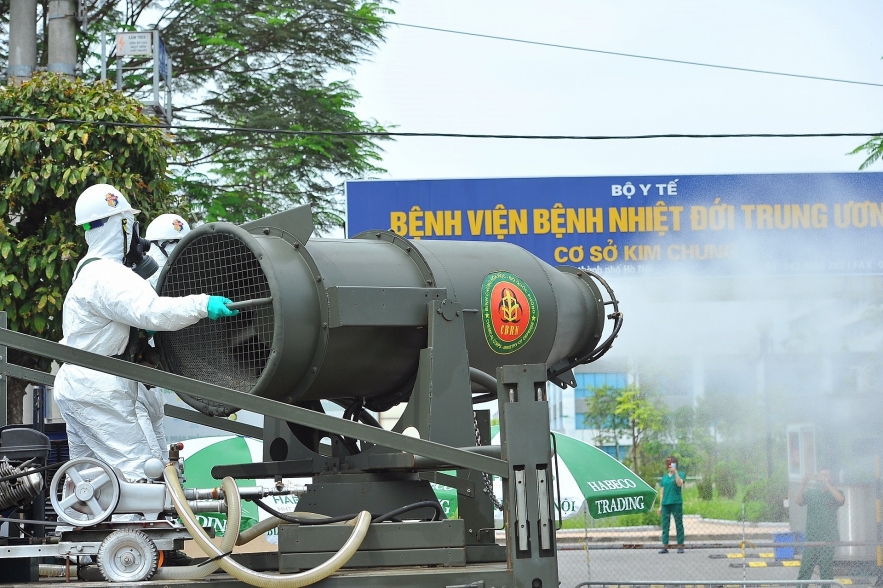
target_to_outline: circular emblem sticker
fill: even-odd
[[[487,275],[483,282],[481,290],[481,302],[482,322],[486,340],[493,351],[499,354],[510,354],[522,348],[530,339],[536,330],[538,322],[538,306],[534,294],[525,282],[513,274],[503,271],[498,271]]]

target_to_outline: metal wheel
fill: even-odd
[[[118,582],[141,581],[149,580],[156,572],[158,565],[158,551],[156,546],[150,538],[142,531],[130,529],[113,531],[102,543],[98,552],[98,567],[105,580]]]
[[[116,474],[111,467],[98,459],[90,458],[78,458],[68,462],[58,470],[51,483],[50,492],[51,503],[59,519],[75,527],[95,525],[109,518],[116,508],[120,497],[120,485]]]

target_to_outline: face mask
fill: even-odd
[[[159,249],[167,259],[173,251],[179,241],[180,240],[168,240],[160,242],[153,242]]]
[[[129,267],[138,275],[144,279],[148,278],[158,270],[158,263],[152,258],[144,254],[150,249],[151,244],[149,240],[143,239],[140,235],[140,226],[138,222],[132,222],[131,239],[128,239],[127,230],[127,225],[130,219],[123,218],[124,251],[126,251],[123,261],[124,264]]]

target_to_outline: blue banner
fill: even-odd
[[[351,237],[365,230],[390,229],[410,239],[504,240],[523,247],[552,265],[573,265],[602,273],[648,275],[685,271],[714,275],[766,274],[883,274],[883,173],[833,173],[815,174],[712,175],[397,181],[356,181],[347,183],[347,235]]]

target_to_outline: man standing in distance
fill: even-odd
[[[821,469],[816,477],[806,475],[796,497],[796,504],[807,507],[805,538],[807,542],[839,542],[839,533],[837,519],[837,509],[845,503],[845,497],[841,492],[832,486],[833,478],[830,469]],[[810,580],[816,565],[819,565],[820,579],[833,580],[834,545],[823,547],[805,547],[797,580]],[[824,588],[830,588],[830,584],[824,584]]]
[[[663,475],[659,483],[660,487],[660,507],[657,513],[661,515],[662,539],[663,548],[658,552],[662,554],[668,553],[669,541],[670,517],[674,518],[675,523],[678,553],[684,553],[683,501],[682,492],[684,481],[677,469],[678,461],[672,456],[666,458],[667,473]]]

